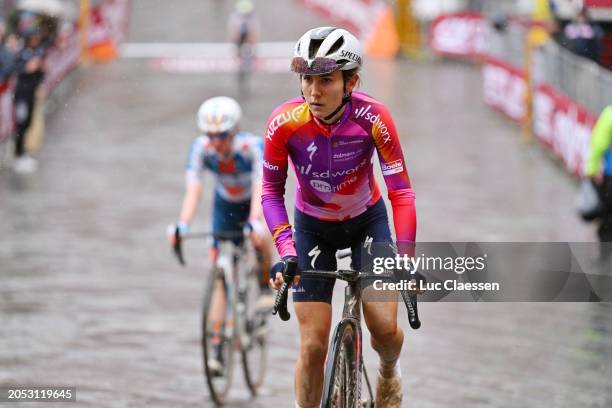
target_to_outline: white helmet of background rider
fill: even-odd
[[[350,70],[356,68],[360,68],[362,64],[362,53],[361,44],[354,35],[344,29],[332,27],[319,27],[307,31],[297,42],[294,49],[294,56],[291,66],[292,71],[299,74],[314,75],[323,75],[338,70]]]
[[[197,116],[197,123],[200,130],[205,133],[221,133],[234,131],[242,116],[242,111],[238,103],[233,98],[222,96],[211,98],[203,102],[198,111]]]
[[[254,7],[253,2],[250,0],[237,0],[235,8],[236,8],[236,12],[242,15],[247,15],[251,13],[253,11]]]

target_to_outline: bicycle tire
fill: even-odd
[[[339,323],[334,333],[332,345],[325,370],[324,391],[321,407],[326,408],[355,407],[360,406],[361,402],[361,371],[362,367],[360,346],[361,342],[361,332],[358,324],[351,319],[345,319]]]
[[[224,405],[232,382],[233,364],[233,349],[234,345],[233,332],[233,319],[231,307],[229,306],[231,303],[227,296],[228,289],[223,278],[223,270],[216,268],[212,268],[210,275],[210,281],[205,291],[202,309],[202,324],[201,341],[203,365],[205,378],[211,397],[217,405]],[[214,286],[221,279],[223,289],[226,296],[226,308],[225,323],[223,327],[221,341],[224,347],[223,351],[224,363],[221,375],[210,366],[211,358],[213,355],[213,340],[214,334],[212,328],[212,324],[209,318]]]
[[[267,351],[267,318],[269,314],[269,310],[257,310],[256,303],[260,295],[258,271],[254,270],[248,274],[246,281],[246,290],[243,296],[239,296],[239,301],[243,302],[242,308],[243,312],[240,317],[244,320],[241,323],[245,329],[246,338],[241,340],[241,351],[243,371],[246,382],[252,395],[256,397],[258,388],[263,384],[266,369]]]

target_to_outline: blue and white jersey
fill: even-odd
[[[231,152],[227,157],[221,157],[212,146],[208,137],[203,135],[195,139],[190,150],[186,172],[186,183],[201,182],[204,169],[206,168],[216,175],[215,191],[225,200],[232,202],[242,202],[250,200],[253,182],[260,182],[262,173],[263,159],[263,139],[247,132],[240,132],[235,135]]]

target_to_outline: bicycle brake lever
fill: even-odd
[[[184,266],[186,265],[182,252],[182,238],[180,234],[179,228],[175,228],[175,242],[173,246],[174,253],[178,260],[181,265]]]
[[[273,310],[273,315],[278,314],[281,320],[286,321],[290,319],[290,314],[287,309],[288,291],[289,288],[288,283],[284,282],[281,287],[277,293]]]

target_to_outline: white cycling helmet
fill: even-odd
[[[235,129],[242,116],[242,111],[238,103],[233,98],[222,96],[211,98],[202,103],[197,114],[197,123],[200,130],[205,133],[221,133],[231,131]]]
[[[329,73],[338,70],[350,70],[356,68],[360,68],[362,64],[362,53],[361,44],[354,35],[344,29],[332,27],[319,27],[307,31],[297,42],[294,49],[294,56],[291,66],[292,71],[300,74],[315,75],[320,75]]]
[[[238,0],[235,7],[237,12],[242,15],[246,15],[251,13],[253,11],[254,7],[253,2],[250,0]]]

